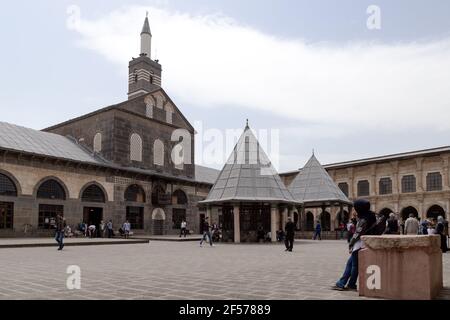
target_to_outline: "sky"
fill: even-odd
[[[163,87],[184,114],[197,129],[195,162],[220,169],[228,157],[227,152],[213,161],[203,153],[213,129],[224,134],[229,129],[244,129],[246,118],[257,134],[267,131],[272,138],[266,149],[280,172],[295,170],[305,165],[313,150],[323,164],[450,145],[450,2],[446,0],[421,1],[415,0],[343,0],[339,1],[325,0],[306,1],[294,0],[193,0],[120,1],[116,0],[80,1],[51,0],[31,1],[20,0],[1,3],[0,18],[2,46],[0,52],[0,120],[36,129],[41,129],[127,99],[127,62],[139,54],[139,36],[145,15],[148,10],[153,37],[152,57],[159,59],[163,67]],[[367,11],[375,5],[378,12]]]

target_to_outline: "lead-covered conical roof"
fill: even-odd
[[[206,200],[200,203],[206,204],[238,201],[241,202],[259,202],[282,203],[291,203],[295,202],[292,196],[286,187],[253,133],[247,124],[246,128],[237,143],[229,159],[223,168],[216,182],[210,192]]]
[[[337,202],[345,204],[351,204],[351,202],[339,188],[314,155],[313,155],[302,170],[299,173],[289,186],[288,188],[295,200],[304,203],[305,205],[312,204],[322,204]]]

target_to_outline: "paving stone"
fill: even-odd
[[[71,247],[67,250],[56,254],[54,248],[45,247],[37,248],[13,248],[0,250],[0,299],[14,300],[25,299],[90,299],[94,300],[103,299],[115,300],[120,299],[158,300],[163,299],[220,300],[240,299],[257,300],[281,300],[285,299],[302,300],[332,299],[339,300],[348,300],[361,299],[356,292],[339,292],[331,290],[331,287],[341,275],[348,255],[346,242],[334,241],[315,242],[306,240],[297,242],[294,254],[286,254],[282,245],[239,245],[219,244],[214,248],[199,248],[197,243],[185,242],[154,242],[151,246],[147,244]],[[81,269],[81,290],[67,290],[66,285],[67,276],[66,271],[68,265],[78,265]],[[441,294],[440,299],[450,299],[450,254],[444,254],[444,284],[446,288]]]

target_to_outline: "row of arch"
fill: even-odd
[[[305,231],[314,231],[317,222],[319,221],[321,225],[322,231],[331,231],[332,222],[330,213],[326,211],[320,213],[317,220],[312,212],[309,211],[305,213]],[[445,218],[446,216],[445,210],[439,205],[433,205],[426,211],[426,219],[436,219],[440,216]],[[420,217],[419,211],[413,206],[404,207],[400,212],[399,216],[404,222],[411,214],[416,217]],[[347,223],[351,218],[348,212],[344,210],[339,212],[336,217],[338,224],[343,223]],[[388,208],[384,208],[378,213],[388,217],[394,211]],[[294,216],[295,223],[297,224],[299,218],[298,213],[295,213]]]
[[[35,188],[35,195],[38,199],[61,200],[67,200],[68,190],[64,183],[55,177],[47,177],[40,181]],[[84,202],[103,203],[108,202],[107,194],[103,186],[95,182],[90,182],[81,189],[79,198]],[[19,182],[11,175],[6,173],[0,172],[0,196],[13,197],[17,197],[21,192]],[[128,202],[143,203],[147,203],[147,197],[143,187],[137,184],[132,184],[126,188],[124,195],[124,200]],[[179,189],[177,189],[172,195],[172,203],[176,205],[188,205],[188,198],[185,192]],[[152,194],[165,193],[164,188],[158,184],[153,189]]]

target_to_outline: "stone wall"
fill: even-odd
[[[209,186],[192,183],[175,183],[168,181],[158,181],[163,183],[168,193],[172,193],[177,190],[182,190],[188,197],[188,205],[181,205],[153,206],[151,197],[153,182],[150,177],[118,176],[107,170],[100,170],[92,166],[77,167],[79,166],[35,159],[31,160],[19,159],[11,155],[0,162],[0,173],[10,177],[15,184],[18,191],[18,197],[0,196],[0,202],[14,203],[14,230],[0,230],[0,236],[6,237],[11,236],[24,236],[25,225],[30,225],[34,236],[43,234],[48,236],[50,233],[38,229],[39,204],[64,205],[64,215],[68,224],[74,227],[83,219],[83,212],[85,207],[103,208],[103,220],[108,221],[112,218],[116,231],[126,219],[126,206],[142,206],[144,210],[144,230],[134,230],[141,234],[152,234],[154,221],[153,216],[155,209],[160,209],[164,211],[163,234],[178,234],[179,230],[173,229],[172,212],[174,208],[186,210],[187,221],[190,229],[195,233],[199,232],[199,212],[197,207],[198,201],[204,200]],[[40,185],[48,179],[54,179],[62,185],[66,193],[66,200],[56,200],[36,199],[37,191]],[[91,184],[96,184],[105,192],[106,203],[86,203],[81,201],[81,195],[84,189]],[[137,184],[143,188],[146,194],[146,203],[138,204],[125,202],[124,194],[127,187],[133,184]]]

